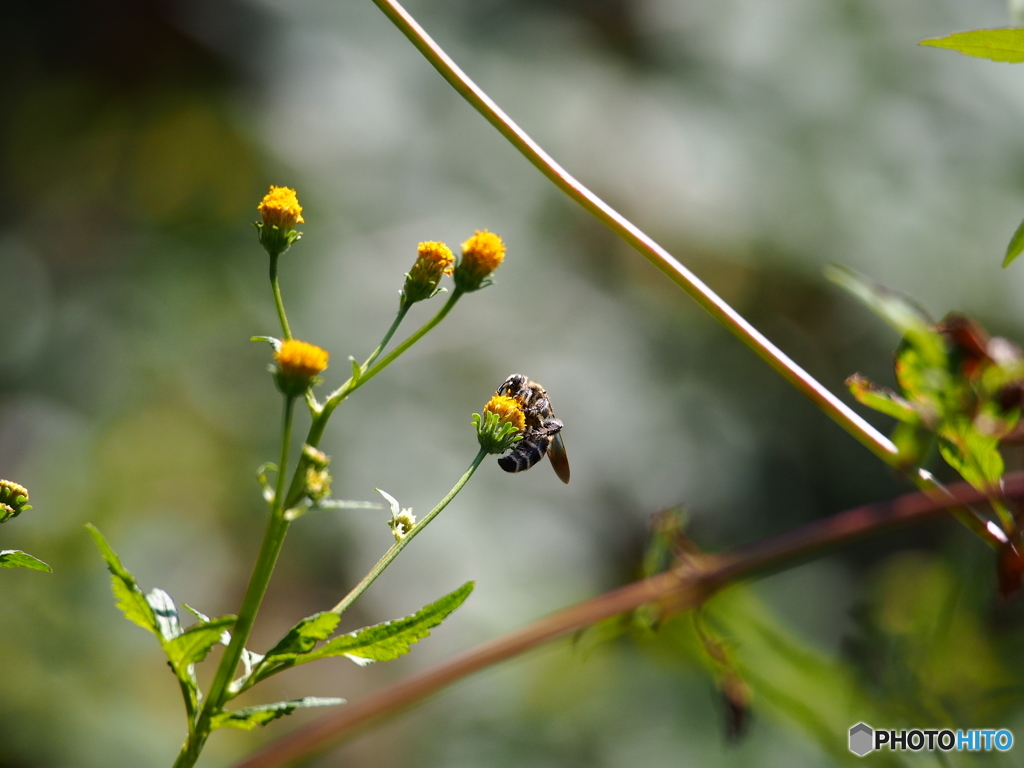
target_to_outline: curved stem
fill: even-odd
[[[400,308],[391,326],[378,346],[362,366],[364,370],[370,366],[377,358],[386,346],[405,317],[410,307],[403,304]]]
[[[198,743],[194,751],[193,763],[196,758],[210,731],[210,721],[214,713],[224,704],[229,684],[236,670],[257,615],[286,536],[289,522],[283,515],[283,506],[288,459],[290,450],[295,398],[285,396],[285,402],[280,457],[274,498],[271,503],[269,518],[262,545],[233,630],[231,641],[220,662],[195,728],[195,738],[190,740]],[[176,768],[184,768],[192,763],[176,763]]]
[[[284,307],[278,279],[278,256],[270,256],[270,279],[276,306],[285,339],[291,339],[293,338],[287,318]]]
[[[374,581],[412,540],[423,529],[446,507],[465,485],[483,460],[489,454],[485,450],[481,449],[465,473],[444,498],[418,523],[413,527],[405,537],[397,541],[385,554],[371,570],[331,611],[340,614],[344,612]]]

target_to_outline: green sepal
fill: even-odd
[[[48,572],[52,572],[52,568],[44,562],[20,550],[0,550],[0,568],[23,568]]]
[[[232,711],[228,710],[223,710],[213,715],[210,722],[211,729],[226,728],[234,728],[244,730],[252,730],[261,725],[265,725],[273,720],[290,714],[298,708],[303,708],[340,705],[345,703],[344,698],[306,697],[305,698],[254,706]]]
[[[1024,62],[1024,29],[1009,28],[1001,29],[977,30],[952,34],[944,37],[922,40],[918,45],[954,50],[965,55],[1007,63],[1017,63]]]
[[[117,606],[128,620],[149,631],[162,640],[161,629],[151,605],[146,599],[133,576],[122,564],[119,558],[96,527],[88,522],[86,527],[94,539],[112,575],[111,579],[112,589]]]
[[[1024,220],[1022,220],[1008,244],[1005,256],[1002,265],[1004,268],[1010,265],[1024,250]]]

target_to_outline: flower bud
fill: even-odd
[[[303,448],[303,455],[309,463],[305,475],[305,493],[311,501],[316,502],[330,496],[331,491],[330,484],[332,479],[328,469],[329,457],[318,449],[306,444]]]
[[[508,450],[515,443],[522,439],[522,431],[525,426],[525,415],[519,402],[508,396],[495,394],[484,407],[482,417],[478,414],[473,414],[472,422],[476,428],[480,447],[491,454],[501,454]]]
[[[492,283],[487,278],[499,267],[505,257],[506,247],[499,236],[484,230],[477,230],[473,236],[462,244],[462,256],[454,270],[455,287],[465,292],[475,291]]]
[[[262,221],[255,224],[260,242],[271,257],[276,258],[288,250],[302,235],[294,229],[297,223],[305,223],[301,215],[302,208],[298,201],[295,189],[271,186],[269,191],[258,206]]]
[[[25,487],[12,481],[0,479],[0,523],[17,516],[23,511],[33,508],[27,503],[29,500],[29,493]]]
[[[319,381],[319,375],[328,367],[329,353],[313,344],[291,339],[280,342],[274,357],[276,365],[273,369],[275,380],[281,392],[290,397],[301,397],[309,387]]]
[[[406,308],[419,301],[431,298],[439,292],[438,284],[443,275],[451,275],[455,258],[450,249],[443,242],[428,241],[419,243],[417,259],[407,275],[405,284],[401,292],[401,307]]]

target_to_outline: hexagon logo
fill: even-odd
[[[849,750],[858,756],[862,757],[873,751],[874,747],[873,742],[873,729],[862,721],[849,729]]]

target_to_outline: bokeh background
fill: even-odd
[[[574,481],[564,487],[546,467],[512,477],[488,462],[455,502],[344,618],[348,628],[404,615],[473,578],[478,587],[466,605],[403,660],[361,669],[340,659],[280,675],[243,703],[311,695],[358,698],[388,682],[637,575],[654,510],[686,504],[689,535],[704,549],[725,549],[908,487],[756,359],[655,270],[552,187],[453,92],[370,2],[56,0],[5,9],[7,90],[0,123],[0,475],[28,485],[35,509],[0,530],[0,547],[25,549],[52,564],[55,573],[0,573],[0,767],[170,766],[185,732],[179,695],[151,637],[118,616],[102,563],[82,524],[97,523],[138,578],[211,615],[235,611],[265,522],[254,467],[274,457],[279,403],[266,370],[268,349],[247,339],[277,329],[262,254],[251,225],[267,184],[295,186],[305,207],[304,240],[283,260],[283,288],[296,335],[332,350],[329,384],[344,379],[347,355],[366,357],[390,322],[418,240],[462,241],[478,227],[501,233],[510,249],[495,286],[465,299],[442,326],[338,411],[323,445],[333,457],[336,496],[370,500],[380,486],[422,515],[449,489],[477,450],[468,418],[511,371],[543,381],[563,421]],[[1024,270],[998,265],[1024,209],[1024,70],[915,46],[924,37],[1009,23],[1003,0],[719,0],[410,0],[407,7],[485,90],[562,163],[670,250],[834,391],[854,370],[890,383],[893,332],[822,278],[822,266],[838,261],[916,297],[937,316],[959,308],[1010,338],[1024,338]],[[389,724],[317,759],[315,766],[817,766],[847,763],[846,729],[860,718],[879,726],[1012,727],[1024,739],[1024,611],[996,598],[991,555],[955,523],[942,522],[866,543],[722,595],[707,612],[754,695],[746,737],[727,740],[724,706],[684,618],[654,638],[622,638],[584,650],[563,642],[474,676]],[[312,514],[294,526],[250,646],[265,648],[297,619],[335,603],[390,544],[385,512],[351,511]],[[320,713],[311,710],[252,733],[215,733],[200,765],[221,766]],[[418,306],[409,327],[435,308]]]

